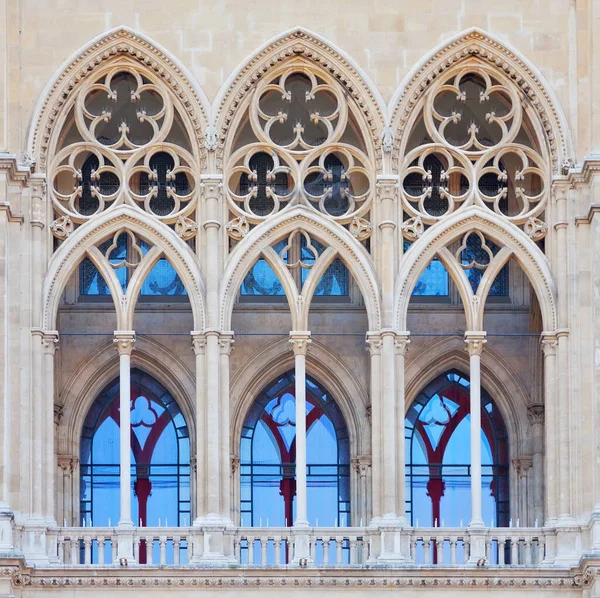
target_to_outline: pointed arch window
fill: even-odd
[[[131,471],[132,485],[131,492],[132,518],[142,526],[172,525],[185,526],[190,524],[190,439],[186,421],[175,399],[159,382],[138,368],[131,371]],[[98,396],[88,411],[82,430],[80,449],[80,517],[82,525],[104,526],[117,523],[120,515],[119,488],[119,379],[115,378]],[[141,548],[139,561],[144,562],[145,554]]]
[[[407,502],[406,509],[411,525],[432,526],[436,525],[458,526],[469,522],[471,514],[469,447],[470,440],[469,389],[469,379],[457,370],[452,370],[431,381],[419,394],[408,411],[405,420]],[[502,416],[490,395],[482,387],[481,392],[482,432],[481,436],[482,456],[482,489],[484,522],[496,526],[507,526],[509,521],[509,455],[507,430]]]
[[[276,379],[261,392],[249,411],[243,427],[240,445],[241,526],[292,526],[295,516],[295,379],[293,370]],[[339,408],[329,393],[312,378],[307,377],[306,397],[308,517],[312,524],[322,526],[350,526],[349,438],[346,424]]]

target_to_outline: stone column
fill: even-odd
[[[517,485],[518,507],[515,514],[515,519],[519,521],[519,525],[524,527],[528,525],[528,521],[531,501],[528,491],[528,473],[532,465],[532,457],[528,456],[523,456],[512,460],[514,469],[516,473]]]
[[[206,507],[207,511],[206,518],[215,521],[220,520],[220,471],[221,467],[219,454],[221,430],[219,422],[220,400],[220,377],[219,373],[220,361],[220,353],[219,332],[210,329],[206,334],[207,343],[206,348],[206,393],[205,412],[206,422],[205,427],[206,435],[204,440],[206,444],[206,486],[207,490]]]
[[[75,461],[71,456],[65,455],[58,456],[58,464],[61,477],[59,480],[59,485],[62,485],[62,499],[59,510],[58,517],[58,522],[59,526],[65,525],[69,527],[73,525],[73,500],[74,496],[73,489],[73,476]]]
[[[568,185],[555,184],[553,189],[554,211],[555,218],[554,223],[557,261],[556,266],[556,277],[558,300],[557,312],[558,316],[558,329],[556,333],[558,344],[557,362],[558,370],[557,385],[558,397],[557,411],[560,415],[558,419],[558,440],[559,450],[557,455],[558,463],[558,482],[559,488],[558,515],[559,523],[568,526],[574,523],[572,515],[571,492],[571,462],[570,458],[571,450],[570,441],[571,429],[570,378],[569,318],[569,297],[570,291],[568,265],[568,261],[565,256],[569,255],[568,246],[568,213],[567,198]]]
[[[485,536],[482,532],[484,525],[482,514],[482,476],[481,453],[481,355],[485,342],[486,333],[481,331],[466,331],[465,340],[470,359],[470,454],[471,476],[471,520],[469,524],[470,532],[470,550],[469,563],[475,563],[480,559],[485,557]]]
[[[55,407],[54,396],[55,392],[54,373],[54,362],[59,340],[58,332],[46,332],[43,337],[42,347],[43,355],[43,374],[44,386],[43,391],[44,435],[44,464],[45,492],[44,515],[49,526],[56,526],[56,506],[55,502],[56,490],[56,469],[57,465],[55,444],[56,428],[62,414],[62,408]]]
[[[305,566],[311,561],[309,527],[307,512],[307,494],[306,419],[306,353],[311,340],[309,331],[291,331],[290,340],[295,355],[295,403],[296,433],[295,437],[296,449],[295,477],[296,481],[296,518],[293,524],[294,529],[293,536],[294,553],[292,563],[297,566]]]
[[[544,474],[545,484],[545,507],[546,527],[555,525],[558,515],[558,476],[557,465],[558,457],[557,452],[558,436],[557,432],[558,422],[558,403],[556,381],[556,366],[557,340],[555,335],[547,333],[542,335],[541,344],[544,355],[544,389],[545,411],[545,424],[544,428],[545,436],[544,446],[545,450],[545,470]]]
[[[406,486],[405,477],[405,415],[406,411],[405,396],[405,359],[410,341],[408,332],[397,333],[395,342],[396,354],[396,465],[396,506],[395,511],[399,520],[402,525],[407,525],[406,516],[406,507],[405,490]]]
[[[295,355],[295,399],[296,433],[295,439],[296,445],[296,465],[295,469],[296,485],[296,519],[294,523],[294,527],[305,527],[309,525],[307,514],[307,490],[306,433],[306,354],[310,341],[310,331],[291,331],[290,340]]]
[[[378,524],[383,513],[381,497],[382,479],[381,434],[381,362],[382,340],[381,335],[371,331],[367,336],[367,348],[370,354],[370,391],[371,425],[372,481],[371,486],[372,524]]]
[[[396,522],[396,496],[397,488],[396,479],[397,433],[396,403],[397,399],[396,388],[396,374],[395,370],[396,360],[395,333],[389,330],[382,330],[382,361],[381,365],[382,383],[382,401],[380,411],[381,426],[382,464],[382,509],[384,519]]]
[[[114,342],[119,353],[120,363],[120,377],[119,381],[120,391],[119,413],[120,439],[120,516],[117,533],[118,537],[117,560],[125,559],[129,562],[134,562],[133,543],[133,534],[134,526],[131,516],[131,417],[130,360],[135,341],[135,331],[114,331]]]
[[[204,333],[200,332],[192,332],[192,346],[195,356],[196,378],[196,399],[195,403],[196,425],[196,435],[195,442],[196,446],[195,499],[195,517],[198,522],[206,515],[206,447],[206,427],[205,423],[206,411],[206,383],[205,374],[206,340]]]
[[[357,478],[357,492],[355,493],[357,502],[356,514],[359,520],[353,522],[353,526],[363,526],[368,524],[369,513],[368,494],[368,474],[371,463],[371,459],[368,457],[356,457],[352,462]]]
[[[230,445],[230,412],[229,403],[230,381],[230,355],[234,344],[233,332],[227,332],[220,335],[220,408],[220,455],[221,465],[220,469],[221,487],[220,494],[221,501],[220,514],[231,523],[231,468]]]
[[[543,438],[544,430],[544,404],[534,404],[527,407],[527,413],[531,427],[532,441],[531,503],[532,507],[532,514],[529,521],[529,525],[535,524],[537,520],[540,526],[544,524],[544,467],[543,458],[544,442]]]

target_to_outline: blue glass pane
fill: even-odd
[[[435,259],[427,265],[427,267],[417,282],[413,290],[412,295],[417,296],[448,296],[449,276],[447,271],[443,265],[439,260]]]
[[[412,292],[412,296],[448,296],[449,292],[449,276],[447,271],[443,265],[438,259],[434,259],[428,265],[416,284]],[[409,241],[404,241],[404,251],[407,251],[411,244]]]
[[[316,287],[315,292],[315,296],[349,296],[349,272],[347,268],[341,260],[335,259],[330,265],[324,273]],[[311,270],[302,269],[302,283],[304,283]]]
[[[285,294],[283,287],[277,276],[269,264],[263,259],[259,259],[254,265],[246,276],[241,287],[241,295],[246,296],[284,296]]]
[[[110,296],[110,291],[104,279],[96,267],[89,258],[85,258],[81,263],[79,267],[79,295],[102,296]]]
[[[166,259],[160,259],[151,270],[142,286],[141,295],[146,296],[183,296],[188,294],[183,283],[173,267]]]

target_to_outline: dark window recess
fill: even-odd
[[[186,175],[181,172],[176,174],[173,180],[169,180],[169,174],[173,170],[175,165],[172,156],[165,152],[158,152],[152,156],[149,163],[151,170],[156,172],[156,180],[150,181],[148,173],[141,173],[139,183],[139,195],[147,195],[153,187],[157,188],[157,192],[150,202],[150,208],[155,215],[162,216],[170,214],[175,209],[175,203],[173,198],[169,194],[169,190],[173,190],[178,196],[186,196],[190,191],[189,182]]]
[[[339,158],[334,154],[330,154],[325,157],[324,166],[327,171],[327,175],[321,172],[312,173],[307,176],[304,183],[305,188],[308,193],[313,196],[321,196],[328,187],[331,191],[324,203],[325,209],[331,216],[341,216],[348,210],[349,202],[344,190],[350,187],[350,180],[342,180],[342,175],[345,169]]]
[[[264,152],[253,155],[249,162],[249,168],[256,173],[256,181],[251,181],[247,173],[242,173],[239,184],[239,191],[238,195],[245,196],[256,187],[256,196],[250,200],[250,208],[255,215],[260,216],[264,216],[269,214],[273,211],[274,205],[273,199],[268,195],[266,190],[269,186],[277,196],[283,196],[287,195],[289,187],[288,177],[286,173],[280,172],[275,175],[274,180],[268,181],[268,173],[274,169],[274,163],[272,157]]]
[[[99,161],[95,154],[90,154],[81,167],[81,173],[82,177],[81,184],[82,191],[78,201],[77,207],[80,214],[86,216],[94,214],[98,210],[99,204],[99,199],[94,195],[93,187],[97,188],[101,195],[109,196],[115,193],[119,187],[119,179],[114,173],[106,172],[102,173],[94,180],[92,180],[93,173],[99,169]]]

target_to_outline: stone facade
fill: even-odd
[[[557,592],[586,598],[600,595],[600,446],[597,441],[600,323],[600,62],[598,4],[595,0],[477,2],[424,0],[416,4],[378,1],[213,3],[108,2],[103,4],[6,0],[0,19],[0,245],[0,361],[3,365],[0,398],[0,595],[27,597],[50,589],[59,595],[177,591],[180,595],[273,592],[386,594],[391,590],[432,594]],[[88,411],[105,386],[119,377],[121,414],[128,413],[132,369],[151,374],[175,399],[190,431],[192,479],[190,521],[181,527],[137,527],[131,516],[130,467],[120,467],[120,520],[108,527],[80,527],[80,440]],[[318,528],[307,516],[306,433],[297,427],[296,515],[293,527],[241,526],[240,440],[250,407],[269,382],[293,370],[297,413],[303,414],[307,375],[331,391],[348,428],[351,527]],[[507,428],[509,522],[485,521],[481,509],[481,423],[469,420],[471,444],[465,448],[472,481],[470,518],[457,527],[419,527],[406,514],[405,415],[426,384],[454,369],[468,376],[471,413],[482,408],[481,389],[494,399]],[[244,300],[239,290],[258,259],[268,264],[281,285],[280,299]],[[144,297],[144,282],[160,260],[169,262],[186,295]],[[347,297],[317,297],[319,280],[337,260],[343,262],[349,278]],[[414,294],[432,260],[449,273],[445,299]],[[110,118],[118,77],[127,79],[137,127]],[[108,287],[105,298],[83,296],[81,261],[90,262]],[[303,101],[316,103],[307,120],[296,122],[290,83],[294,78],[306,86]],[[120,463],[131,463],[126,415],[121,416]],[[154,564],[139,565],[141,546],[157,546]],[[128,250],[121,265],[111,256],[124,234]],[[154,160],[161,151],[170,160],[164,182]],[[290,549],[289,565],[271,562],[283,543]],[[270,160],[264,181],[252,160],[261,154]],[[178,553],[184,543],[190,562],[181,565]],[[477,89],[477,102],[469,103],[468,84]],[[290,125],[285,142],[272,133]],[[502,275],[507,282],[501,294],[494,291]],[[87,181],[83,163],[94,159]]]

